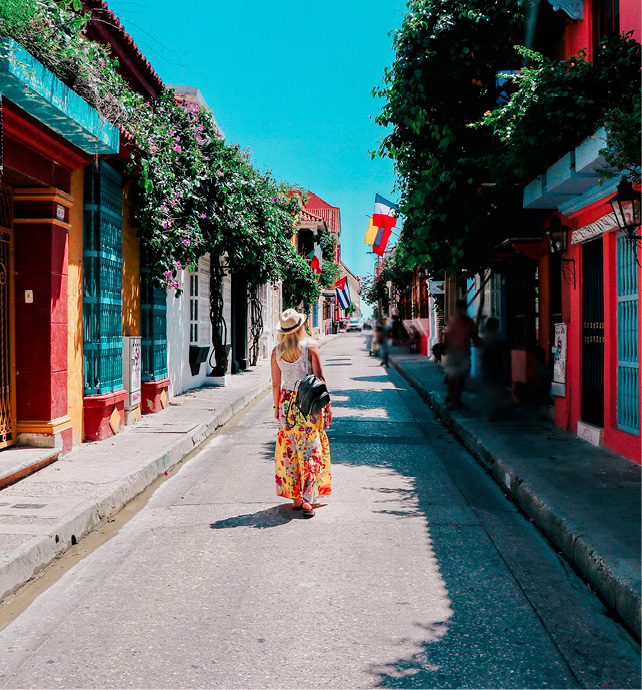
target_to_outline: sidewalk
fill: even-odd
[[[640,633],[641,545],[640,518],[641,502],[639,465],[606,449],[593,446],[569,432],[563,431],[537,413],[513,407],[505,411],[498,422],[488,423],[482,416],[482,400],[474,391],[467,390],[462,398],[471,411],[449,411],[445,406],[446,387],[443,381],[443,370],[424,356],[409,354],[405,348],[391,348],[390,362],[409,382],[534,521],[591,585],[639,637]]]
[[[144,416],[138,424],[128,427],[111,439],[100,442],[79,444],[57,461],[45,455],[43,468],[0,491],[0,602],[61,555],[71,546],[112,516],[200,445],[218,429],[271,386],[270,362],[264,361],[251,369],[233,376],[229,386],[193,389],[170,400],[167,408],[160,413]],[[19,467],[40,451],[25,448],[16,456],[22,458]],[[338,337],[330,335],[319,342],[322,346]]]

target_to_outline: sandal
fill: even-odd
[[[302,505],[297,506],[293,504],[292,507],[293,510],[295,511],[299,511],[303,509],[303,503],[300,504]]]
[[[304,518],[310,518],[314,517],[315,513],[314,509],[311,507],[307,509],[303,507],[304,503],[303,505],[302,503],[303,515]]]

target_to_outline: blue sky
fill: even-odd
[[[251,147],[255,164],[264,169],[272,169],[276,178],[312,190],[329,203],[341,207],[342,225],[342,259],[357,276],[372,272],[374,262],[363,239],[376,192],[395,202],[392,162],[380,159],[371,160],[368,151],[375,148],[383,130],[370,119],[378,112],[381,102],[370,95],[374,86],[381,84],[384,68],[392,63],[393,55],[389,33],[400,26],[405,6],[404,0],[327,0],[323,3],[298,4],[287,0],[200,0],[107,0],[110,6],[166,84],[180,83],[199,87],[230,143]]]

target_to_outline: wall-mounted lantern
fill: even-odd
[[[616,219],[619,229],[625,233],[628,239],[634,241],[642,239],[636,232],[642,222],[641,215],[641,191],[634,190],[630,181],[622,179],[618,186],[616,195],[612,198],[609,201]]]
[[[557,216],[553,216],[550,221],[549,225],[545,232],[545,234],[550,250],[552,254],[565,254],[568,248],[568,238],[572,228],[563,225],[559,217]]]

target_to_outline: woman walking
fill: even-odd
[[[278,344],[272,352],[271,365],[274,406],[274,414],[280,425],[276,445],[276,481],[277,495],[293,500],[293,510],[303,510],[303,517],[310,518],[315,515],[313,507],[320,496],[331,495],[331,469],[329,443],[325,429],[331,422],[331,408],[329,404],[320,412],[306,417],[292,404],[296,394],[297,383],[310,373],[324,380],[318,345],[314,341],[304,337],[304,324],[307,317],[289,308],[281,314],[278,330]]]

